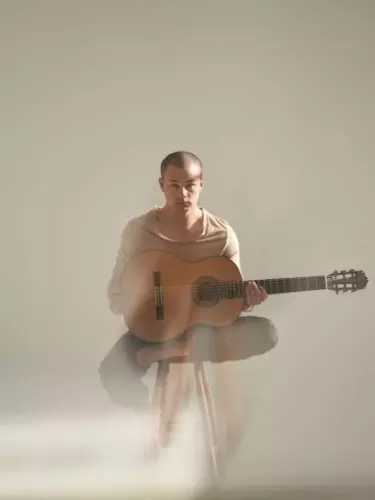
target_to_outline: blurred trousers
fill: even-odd
[[[147,386],[142,382],[142,378],[151,366],[141,366],[137,360],[137,354],[140,349],[147,347],[173,347],[186,343],[193,334],[195,339],[194,350],[194,361],[217,363],[243,360],[266,353],[275,347],[278,341],[276,326],[267,317],[251,316],[239,316],[230,326],[220,327],[215,327],[200,325],[186,331],[174,340],[153,342],[145,341],[137,337],[130,331],[125,332],[115,344],[101,362],[98,370],[102,385],[113,403],[122,407],[140,411],[146,409],[149,405],[149,396]]]

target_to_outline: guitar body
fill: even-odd
[[[237,266],[229,259],[225,257],[210,257],[197,262],[185,261],[165,251],[155,251],[141,252],[126,265],[121,278],[121,287],[124,297],[123,312],[124,320],[127,326],[137,337],[149,341],[157,341],[174,339],[188,329],[198,324],[204,324],[214,326],[222,326],[231,324],[241,312],[243,302],[243,298],[234,298],[230,300],[220,300],[215,293],[215,286],[221,282],[241,281],[242,276]]]

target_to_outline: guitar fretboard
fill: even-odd
[[[253,280],[227,282],[217,285],[217,289],[222,299],[237,298],[244,298],[246,288],[250,281],[254,281],[257,285],[261,286],[266,290],[267,294],[281,294],[297,292],[320,290],[327,288],[326,279],[325,275],[316,275],[318,276],[296,277],[271,279]]]

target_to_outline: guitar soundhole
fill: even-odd
[[[220,290],[218,286],[217,286],[220,282],[214,278],[210,277],[202,277],[194,283],[192,288],[193,292],[193,300],[201,307],[212,307],[216,305],[220,300]]]

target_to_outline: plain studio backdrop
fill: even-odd
[[[1,375],[1,410],[5,432],[11,421],[49,415],[79,415],[116,412],[101,387],[97,372],[100,361],[124,331],[121,318],[111,315],[105,294],[125,222],[163,200],[157,183],[160,159],[175,149],[193,150],[204,162],[206,184],[202,202],[207,209],[227,219],[237,231],[241,244],[243,269],[246,279],[321,274],[353,268],[365,271],[370,280],[367,290],[338,295],[331,291],[272,296],[253,313],[271,317],[279,329],[279,344],[265,356],[236,364],[239,392],[247,403],[247,429],[230,474],[232,485],[345,483],[375,480],[375,332],[373,287],[375,239],[374,235],[375,11],[372,1],[70,1],[0,1],[1,101]]]

